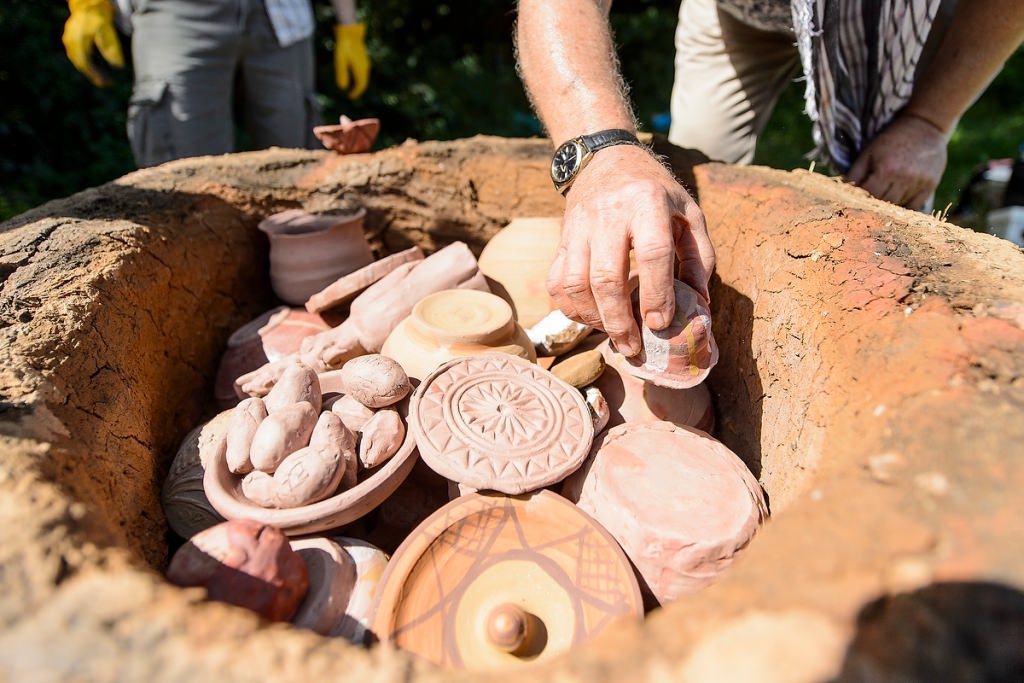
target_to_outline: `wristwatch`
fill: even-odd
[[[552,158],[550,171],[552,180],[557,191],[565,196],[579,172],[587,165],[595,152],[607,147],[620,144],[642,145],[635,134],[623,129],[610,129],[591,134],[584,135],[568,140],[557,148]]]

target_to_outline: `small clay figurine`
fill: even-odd
[[[331,405],[331,410],[340,417],[344,425],[353,432],[361,432],[364,425],[374,416],[374,411],[361,403],[351,396],[345,395]]]
[[[267,394],[264,400],[268,414],[273,414],[284,408],[303,401],[310,403],[318,414],[322,406],[322,393],[317,373],[311,368],[301,363],[295,363],[286,368],[284,372],[274,386]]]
[[[375,467],[393,456],[400,449],[405,437],[405,426],[396,410],[390,409],[381,409],[363,426],[359,450],[359,458],[364,467],[369,468]]]
[[[255,469],[272,474],[281,462],[290,454],[308,444],[310,437],[317,422],[318,414],[310,403],[303,401],[280,409],[263,420],[256,432],[250,452],[250,459]]]
[[[250,397],[240,402],[232,411],[232,416],[227,435],[227,443],[226,458],[228,466],[231,472],[237,474],[245,474],[253,470],[253,466],[250,459],[250,452],[253,440],[259,426],[268,415],[263,399],[256,397]]]
[[[345,393],[369,408],[382,408],[396,403],[407,396],[411,388],[409,379],[402,367],[392,359],[379,354],[371,354],[348,361],[342,368],[342,377]]]
[[[287,621],[294,615],[307,591],[308,579],[306,565],[290,546],[287,537],[274,527],[249,520],[232,520],[210,528],[194,536],[174,554],[167,572],[168,580],[179,586],[201,586],[207,589],[209,599],[224,602],[249,609],[272,621]]]

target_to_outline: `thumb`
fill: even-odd
[[[863,150],[845,176],[846,181],[850,182],[856,185],[860,186],[870,173],[871,159],[871,153],[867,150]]]
[[[107,63],[116,68],[122,68],[124,65],[124,59],[119,39],[113,25],[109,24],[105,24],[99,28],[95,36],[95,43],[101,55]]]

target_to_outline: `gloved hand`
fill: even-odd
[[[121,69],[124,65],[123,54],[114,24],[114,8],[110,0],[68,0],[70,16],[65,25],[62,39],[68,60],[97,87],[110,86],[110,80],[100,64],[94,61],[93,47],[97,48],[100,54],[109,65]]]
[[[357,99],[362,95],[368,84],[370,68],[370,63],[365,44],[365,24],[361,23],[335,24],[335,79],[340,90],[347,91],[350,99]]]

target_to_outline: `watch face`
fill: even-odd
[[[560,184],[565,182],[572,178],[579,168],[583,155],[583,151],[577,140],[570,140],[559,147],[556,151],[552,159],[551,166],[551,177],[556,184]]]

